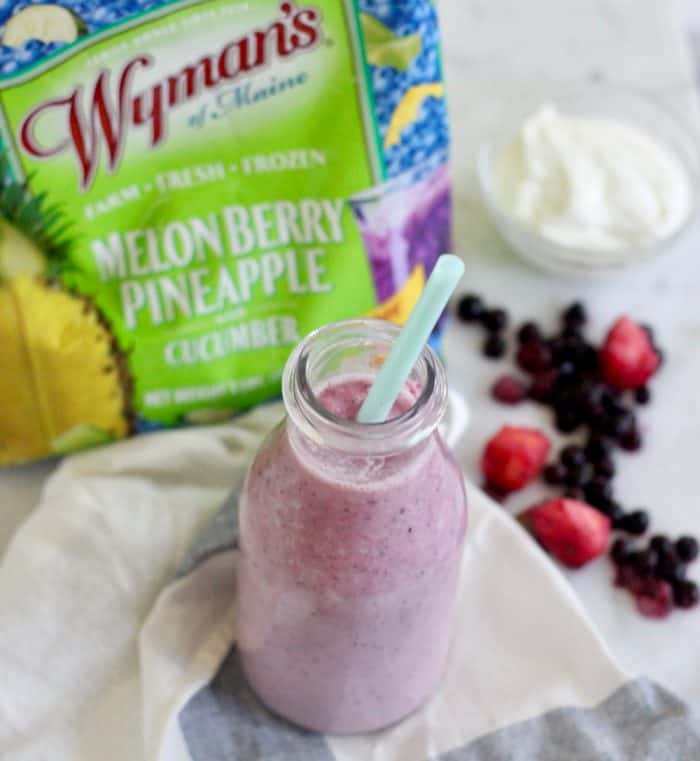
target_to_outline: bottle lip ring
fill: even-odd
[[[397,326],[386,321],[372,318],[362,318],[331,323],[312,332],[298,345],[289,358],[283,373],[282,391],[286,409],[291,420],[304,434],[320,445],[346,452],[367,455],[375,454],[384,455],[401,451],[415,445],[433,433],[445,413],[447,402],[447,384],[444,366],[430,346],[424,348],[414,368],[420,378],[420,392],[412,405],[398,416],[379,423],[362,423],[337,417],[321,405],[309,379],[309,365],[319,359],[318,354],[358,347],[385,353],[393,344],[401,331]]]

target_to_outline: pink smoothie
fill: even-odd
[[[390,456],[353,457],[314,445],[289,424],[274,432],[249,473],[241,509],[240,620],[239,643],[243,667],[252,688],[270,709],[306,727],[329,733],[352,733],[376,729],[402,718],[423,703],[438,686],[444,666],[466,522],[466,508],[462,475],[443,441],[436,432],[408,452]],[[367,392],[367,380],[340,379],[325,388],[318,397],[325,408],[340,417],[353,420]],[[393,416],[413,404],[411,393],[406,391],[393,411]]]

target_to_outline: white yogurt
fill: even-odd
[[[651,135],[631,125],[606,118],[580,118],[562,115],[552,106],[546,105],[526,121],[515,140],[505,149],[496,166],[497,192],[504,207],[536,232],[564,246],[585,248],[596,251],[620,251],[665,238],[678,230],[688,218],[692,204],[690,181],[678,157]]]

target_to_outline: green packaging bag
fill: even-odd
[[[0,445],[0,465],[76,450],[151,429],[221,420],[278,393],[282,367],[293,346],[308,332],[329,321],[370,314],[401,323],[412,308],[438,255],[451,248],[447,118],[436,13],[432,0],[314,0],[310,5],[271,1],[205,0],[90,2],[67,0],[61,3],[0,3]]]

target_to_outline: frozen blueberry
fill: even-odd
[[[564,311],[562,316],[564,324],[568,326],[580,326],[585,324],[588,318],[586,310],[584,306],[581,302],[574,302]]]
[[[532,341],[541,341],[542,335],[538,325],[530,320],[521,325],[518,331],[517,336],[518,342],[522,344]]]
[[[615,522],[615,528],[630,534],[638,536],[644,534],[649,527],[650,521],[648,512],[643,510],[636,510],[622,516],[619,520]]]
[[[543,472],[543,477],[545,482],[551,485],[561,485],[566,477],[567,473],[567,469],[560,463],[553,463],[546,466]]]
[[[506,310],[499,308],[495,308],[484,312],[481,317],[482,324],[489,330],[494,332],[503,330],[508,326],[508,316]]]
[[[612,499],[600,499],[598,505],[595,505],[599,511],[608,516],[613,524],[621,518],[625,513],[624,509],[619,503]]]
[[[603,395],[602,401],[605,409],[611,417],[621,417],[627,414],[632,414],[631,411],[620,398],[618,393],[613,389],[608,387]]]
[[[613,447],[610,441],[603,437],[594,435],[589,438],[586,444],[584,451],[590,462],[595,464],[604,460],[610,459],[613,451]]]
[[[619,440],[620,446],[626,451],[632,452],[637,451],[642,447],[643,442],[641,434],[638,429],[635,427],[626,431],[620,435]]]
[[[473,322],[481,319],[484,311],[484,306],[480,297],[474,294],[467,294],[459,300],[457,308],[457,314],[460,320],[467,322]]]
[[[574,410],[565,406],[555,410],[555,423],[557,430],[563,433],[570,433],[576,430],[581,425],[581,419],[575,410]]]
[[[634,395],[636,402],[641,405],[645,405],[649,403],[651,399],[651,393],[648,387],[640,387],[635,390]]]
[[[608,393],[607,388],[604,384],[592,381],[587,381],[586,383],[582,384],[581,391],[586,404],[591,407],[600,408],[600,407],[604,408],[604,401]]]
[[[558,368],[566,363],[570,363],[577,367],[582,361],[585,348],[585,344],[580,339],[572,338],[557,338],[550,342],[550,348],[552,352],[553,362]]]
[[[557,361],[561,353],[567,345],[567,341],[560,336],[556,336],[548,341],[548,345],[552,353],[552,357]]]
[[[619,538],[613,542],[610,553],[614,562],[618,564],[623,564],[629,561],[630,556],[633,551],[633,545],[627,540]]]
[[[591,479],[591,466],[585,462],[580,464],[568,466],[565,478],[565,483],[571,485],[579,486],[583,487]]]
[[[483,345],[482,352],[487,357],[495,359],[503,357],[506,352],[506,344],[502,336],[496,333],[493,333],[487,337]]]
[[[565,384],[560,384],[561,390],[570,393],[570,397],[572,402],[576,407],[583,421],[587,421],[589,410],[587,389],[588,385],[587,381],[582,381],[580,375],[580,371],[577,370],[573,380],[573,385],[570,380],[568,389]]]
[[[583,337],[581,331],[581,327],[572,325],[564,327],[561,332],[561,336],[566,339],[572,339],[582,341]]]
[[[604,504],[613,499],[613,489],[610,482],[597,476],[585,485],[584,491],[589,502],[594,505]]]
[[[674,551],[674,543],[665,535],[658,534],[651,537],[649,544],[649,546],[654,548],[662,555],[671,555]]]
[[[699,547],[697,539],[691,536],[682,536],[675,542],[675,549],[679,558],[685,563],[691,563],[697,559],[699,552]]]
[[[655,541],[653,546],[657,550],[659,558],[657,569],[658,575],[662,578],[672,578],[678,575],[677,566],[684,566],[678,557],[672,542],[669,544],[654,537]],[[666,540],[666,537],[661,538]]]
[[[641,571],[645,573],[650,574],[654,572],[657,566],[658,560],[658,553],[652,548],[648,548],[637,553],[634,560],[636,567]]]
[[[679,608],[688,609],[696,606],[700,600],[700,592],[696,583],[689,580],[682,580],[673,585],[674,602]]]
[[[608,423],[608,430],[611,437],[619,439],[625,432],[636,426],[636,417],[633,413],[616,400],[607,403],[606,411]]]
[[[658,578],[662,578],[671,583],[676,583],[685,579],[686,573],[686,566],[675,558],[659,553],[659,557],[655,571]]]
[[[578,371],[576,365],[572,362],[567,360],[567,361],[561,363],[558,368],[559,372],[558,381],[559,386],[564,387],[575,385],[579,379]]]
[[[632,415],[626,412],[620,413],[612,413],[608,412],[606,417],[605,430],[608,435],[619,442],[624,435],[635,427],[636,421]]]
[[[584,344],[580,363],[580,367],[587,371],[595,371],[598,366],[598,352],[594,346],[588,344]]]
[[[561,463],[568,468],[570,467],[581,466],[586,462],[586,456],[582,447],[575,445],[568,445],[561,450],[560,457]]]
[[[616,469],[612,458],[608,457],[598,460],[594,465],[594,471],[596,475],[607,480],[613,479]]]

